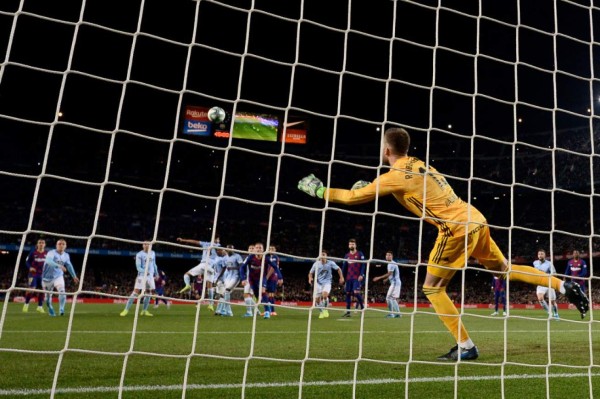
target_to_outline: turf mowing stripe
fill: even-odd
[[[457,378],[453,376],[445,377],[431,377],[411,378],[406,381],[402,379],[378,379],[357,381],[356,385],[374,385],[379,384],[414,383],[451,382]],[[467,381],[498,380],[502,378],[512,380],[545,379],[546,375],[537,374],[533,375],[526,374],[524,375],[486,376],[474,376],[458,377],[458,381]],[[77,388],[64,388],[56,389],[55,394],[67,394],[72,393],[77,394],[111,392],[119,392],[119,387],[81,387]],[[127,386],[123,387],[123,391],[129,392],[146,391],[175,391],[184,389],[182,385],[141,385],[139,386]],[[19,389],[11,390],[1,389],[0,396],[10,396],[45,395],[51,393],[51,389]],[[185,388],[189,391],[194,390],[223,389],[237,389],[242,388],[242,384],[190,384]],[[246,389],[263,388],[271,388],[292,387],[299,386],[300,382],[282,382],[280,383],[252,383],[246,384]],[[351,385],[355,382],[346,380],[347,381],[322,381],[304,382],[302,386],[326,386]],[[588,377],[588,373],[559,373],[555,374],[548,374],[548,378],[573,378]],[[600,373],[592,373],[591,376],[595,377],[600,376]]]

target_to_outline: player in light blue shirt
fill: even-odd
[[[213,283],[215,280],[215,268],[221,270],[222,260],[222,256],[225,254],[223,248],[217,248],[215,257],[208,256],[208,257],[197,265],[186,272],[183,276],[183,278],[185,285],[179,292],[181,294],[191,290],[192,277],[203,276],[203,287],[205,286],[209,294],[210,301],[208,307],[209,311],[214,311],[213,303],[214,295],[214,290]],[[199,293],[202,298],[203,296],[203,289]]]
[[[312,285],[316,274],[316,283],[313,291],[316,304],[320,312],[319,317],[320,319],[330,317],[327,309],[329,302],[329,293],[331,292],[331,288],[333,277],[333,270],[337,271],[339,278],[339,284],[343,286],[344,282],[342,270],[335,262],[327,259],[327,251],[322,250],[320,259],[313,264],[308,275],[308,283]]]
[[[386,300],[388,307],[389,313],[385,318],[397,318],[401,317],[398,301],[401,289],[401,283],[399,266],[393,259],[393,251],[386,251],[387,273],[373,278],[373,283],[387,278],[390,284],[390,286],[387,293]]]
[[[213,265],[214,273],[212,279],[212,287],[208,289],[209,303],[209,309],[212,309],[214,305],[215,294],[219,296],[219,304],[216,311],[215,310],[215,315],[220,315],[219,311],[223,300],[224,291],[224,274],[226,267],[224,261],[226,254],[224,249],[219,251],[218,258],[212,258],[217,261]]]
[[[555,319],[559,319],[558,310],[556,302],[556,290],[550,287],[550,279],[548,279],[548,285],[540,286],[542,285],[537,286],[536,293],[539,303],[545,311]],[[539,249],[537,255],[538,259],[533,262],[533,266],[537,269],[551,275],[557,274],[554,266],[550,261],[546,259],[546,253],[544,249]],[[546,303],[545,298],[546,293],[548,296],[548,303]]]
[[[69,272],[75,284],[79,284],[79,280],[76,274],[69,255],[66,251],[67,244],[65,239],[59,239],[56,243],[56,249],[49,251],[46,257],[42,272],[42,283],[44,290],[49,291],[46,295],[46,303],[48,310],[50,316],[56,316],[55,312],[52,305],[52,296],[51,292],[55,289],[59,292],[59,315],[64,315],[66,300],[64,274],[65,270]]]
[[[227,251],[222,262],[224,267],[223,272],[223,293],[216,311],[217,315],[232,317],[233,315],[230,302],[231,298],[231,291],[236,288],[240,281],[240,268],[244,261],[239,253],[233,252],[234,246],[232,245],[227,245]],[[217,290],[220,290],[218,282],[217,284]]]
[[[154,316],[148,310],[150,302],[150,295],[154,294],[155,286],[155,280],[159,279],[158,267],[156,263],[156,255],[154,251],[150,249],[151,244],[148,240],[143,243],[143,249],[136,254],[135,263],[137,271],[137,276],[133,292],[131,294],[126,304],[125,308],[120,314],[120,316],[126,316],[134,301],[139,295],[141,291],[145,289],[145,294],[143,304],[143,309],[140,315],[143,316]]]
[[[220,247],[220,237],[216,235],[214,242],[204,241],[182,238],[177,238],[177,242],[198,246],[202,248],[202,254],[199,266],[202,264],[215,263],[208,260],[216,260],[219,256],[217,249]],[[208,309],[213,312],[214,310],[213,304],[215,291],[213,283],[214,275],[214,270],[211,270],[209,278],[206,282],[207,291],[209,299]],[[179,291],[180,294],[191,290],[191,284],[188,274],[184,275],[184,280],[186,284],[183,289]],[[186,276],[188,276],[187,281]]]
[[[217,252],[217,248],[221,246],[220,243],[220,237],[216,235],[214,242],[206,241],[195,240],[193,239],[177,238],[177,242],[198,246],[202,248],[201,262],[205,261],[209,258],[213,259],[218,256]]]

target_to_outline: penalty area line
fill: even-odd
[[[431,383],[442,382],[465,381],[500,380],[502,376],[462,376],[457,378],[453,376],[446,376],[442,377],[423,377],[404,379],[376,379],[356,381],[357,385],[394,384],[403,383]],[[505,375],[503,379],[520,380],[555,378],[578,378],[591,376],[596,378],[600,373],[553,373],[548,375],[534,374],[519,374]],[[78,394],[93,393],[118,392],[120,387],[83,387],[61,388],[55,390],[53,394],[68,394],[73,393]],[[137,386],[125,386],[121,389],[125,392],[152,391],[178,391],[183,389],[183,385],[141,385]],[[47,395],[52,393],[52,389],[0,389],[0,395],[9,397],[35,395]],[[244,384],[188,384],[185,389],[189,391],[196,390],[241,389]],[[246,389],[265,388],[298,387],[300,382],[273,382],[269,383],[246,383]],[[353,385],[355,381],[316,381],[302,383],[304,387],[322,386]]]

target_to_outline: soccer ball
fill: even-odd
[[[209,120],[216,123],[220,123],[221,122],[225,119],[226,115],[225,111],[220,107],[215,106],[210,109],[209,110],[207,114]]]

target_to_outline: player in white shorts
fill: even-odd
[[[329,315],[327,308],[329,301],[329,293],[331,292],[331,288],[333,276],[333,270],[337,270],[339,277],[339,284],[344,285],[344,279],[341,268],[334,262],[327,259],[327,251],[323,250],[321,253],[321,258],[314,263],[309,272],[308,277],[308,282],[312,285],[316,274],[316,283],[314,291],[314,296],[316,304],[320,311],[319,318],[327,318]]]
[[[231,317],[233,314],[230,303],[232,290],[238,286],[240,282],[240,272],[239,270],[243,262],[241,255],[233,251],[234,247],[233,245],[227,245],[227,250],[222,262],[223,268],[222,280],[222,294],[219,292],[221,289],[219,285],[221,281],[217,281],[217,290],[222,297],[220,298],[216,313],[218,315]]]
[[[387,293],[386,300],[389,312],[386,318],[397,318],[401,317],[399,307],[398,301],[401,289],[401,283],[399,267],[397,263],[393,261],[393,251],[386,251],[386,261],[388,262],[386,274],[373,278],[373,283],[388,278],[390,285]]]
[[[537,286],[536,293],[539,303],[545,311],[555,319],[559,319],[558,310],[556,302],[556,290],[547,286]],[[546,253],[544,249],[539,249],[537,255],[538,259],[533,262],[533,266],[537,269],[549,274],[550,275],[554,275],[556,271],[552,263],[546,259]],[[548,298],[548,302],[547,304],[544,298],[547,293]]]
[[[70,257],[66,250],[67,245],[65,239],[59,239],[56,243],[56,249],[49,251],[46,257],[42,272],[42,283],[43,289],[51,293],[45,295],[47,305],[50,316],[56,316],[52,304],[52,292],[55,288],[59,294],[59,314],[64,316],[66,300],[64,274],[65,270],[69,272],[75,284],[79,284],[79,280],[75,273],[74,268],[70,260]]]
[[[143,244],[143,249],[136,254],[135,263],[138,274],[135,282],[134,289],[129,298],[124,309],[120,314],[120,316],[126,316],[133,303],[144,289],[146,294],[144,297],[142,313],[141,311],[140,316],[154,316],[148,310],[150,302],[150,295],[154,294],[155,286],[155,281],[158,277],[158,267],[156,263],[156,255],[154,251],[149,249],[151,245],[149,241],[145,241]]]
[[[186,284],[183,289],[180,290],[179,293],[184,293],[192,289],[190,276],[197,276],[202,275],[205,280],[210,300],[208,307],[208,309],[212,311],[214,310],[213,306],[214,290],[213,286],[214,274],[214,262],[210,262],[209,260],[215,260],[218,256],[218,250],[220,246],[220,239],[217,234],[213,242],[182,238],[178,237],[177,242],[187,244],[196,245],[202,248],[202,254],[200,264],[193,268],[184,275],[184,280]],[[187,274],[192,271],[197,274]]]
[[[185,273],[183,277],[186,286],[178,293],[183,293],[191,290],[191,277],[195,277],[202,275],[205,282],[208,293],[214,297],[214,288],[213,284],[215,279],[215,268],[221,267],[218,264],[222,262],[222,257],[225,251],[221,248],[217,248],[215,257],[209,257],[203,260],[197,265]],[[214,310],[212,303],[209,302],[208,309],[212,311]]]
[[[208,290],[209,304],[208,309],[212,311],[214,310],[214,304],[215,294],[219,295],[219,304],[223,298],[225,290],[224,287],[224,270],[225,272],[224,258],[226,254],[225,250],[222,250],[222,256],[212,266],[213,270],[211,282],[212,281],[211,287]],[[216,310],[214,315],[220,315]]]

